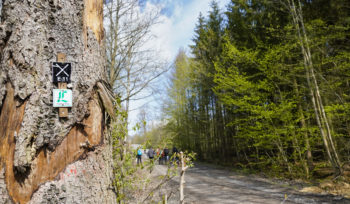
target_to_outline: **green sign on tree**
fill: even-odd
[[[69,89],[53,89],[53,107],[72,107],[72,91]]]

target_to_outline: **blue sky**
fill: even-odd
[[[206,17],[210,8],[210,4],[212,0],[140,0],[140,4],[141,10],[148,9],[155,7],[160,7],[161,11],[160,21],[158,24],[154,25],[151,31],[155,38],[145,46],[155,49],[160,59],[167,61],[169,65],[173,62],[177,53],[180,48],[184,48],[188,50],[188,46],[192,44],[192,39],[194,35],[194,31],[200,11]],[[161,112],[161,108],[162,96],[157,96],[148,98],[144,100],[132,101],[130,109],[137,109],[129,113],[129,127],[133,127],[137,121],[138,108],[144,106],[142,105],[147,104],[149,117],[152,121],[147,121],[149,124],[158,120],[157,118]],[[226,6],[231,0],[217,0],[218,4],[223,12]],[[162,76],[157,82],[160,86],[165,87],[166,76]],[[131,136],[133,133],[131,130]]]
[[[186,48],[192,43],[192,39],[194,35],[194,31],[198,18],[200,12],[205,16],[207,16],[210,6],[212,0],[141,0],[144,7],[155,5],[161,6],[161,10],[160,23],[159,23],[153,27],[152,32],[156,38],[152,42],[152,48],[158,48],[163,58],[164,57],[171,62],[174,58],[178,51],[180,47]],[[230,0],[220,0],[216,2],[218,2],[221,9],[223,10]]]

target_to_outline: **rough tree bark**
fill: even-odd
[[[105,110],[111,112],[111,100],[104,85],[106,73],[104,69],[103,24],[103,0],[49,0],[45,1],[31,0],[8,0],[1,1],[0,50],[0,197],[0,203],[115,203],[115,195],[111,187],[112,170],[110,145],[104,133],[105,129]],[[72,76],[73,106],[70,110],[68,118],[58,118],[58,109],[52,107],[52,89],[58,87],[52,81],[51,63],[55,61],[57,53],[66,53],[67,61],[72,63]]]

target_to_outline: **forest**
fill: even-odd
[[[319,175],[322,169],[335,176],[345,175],[350,161],[350,2],[346,0],[251,0],[247,1],[232,0],[223,11],[219,9],[217,2],[213,1],[208,14],[199,14],[192,43],[189,47],[189,53],[185,48],[179,51],[175,61],[168,91],[168,98],[163,109],[166,122],[161,128],[162,133],[171,136],[173,142],[180,150],[197,152],[198,160],[262,172],[283,177],[308,179]]]
[[[227,5],[223,8],[224,0],[96,0],[72,1],[0,0],[0,203],[168,203],[319,203],[350,203],[350,0],[227,0]],[[177,52],[178,45],[185,41],[184,33],[193,35],[191,43]],[[135,109],[140,114],[134,118]],[[158,44],[167,50],[158,49]]]

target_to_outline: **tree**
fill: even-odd
[[[187,98],[191,91],[191,87],[189,75],[191,72],[189,66],[189,60],[184,51],[185,50],[180,50],[176,58],[174,65],[175,69],[171,80],[171,84],[168,91],[169,100],[166,105],[165,110],[168,117],[170,116],[167,126],[168,130],[174,133],[175,141],[184,145],[186,144],[189,145],[188,138],[189,128],[192,124],[189,124],[187,107],[188,102]]]
[[[194,67],[191,76],[192,85],[194,94],[196,97],[189,107],[189,113],[192,113],[190,121],[195,121],[195,128],[190,131],[194,135],[196,135],[194,141],[196,147],[201,146],[200,143],[203,139],[208,141],[208,145],[203,149],[199,148],[199,152],[207,152],[207,156],[214,158],[224,157],[225,149],[220,147],[224,142],[225,135],[223,122],[224,120],[223,113],[224,111],[222,105],[218,100],[212,89],[214,86],[213,78],[215,74],[214,61],[220,59],[222,50],[223,22],[223,17],[216,1],[211,1],[211,8],[206,19],[200,14],[195,32],[195,36],[193,40],[195,44],[190,46],[191,50],[194,55],[194,59],[192,65]],[[199,154],[199,158],[205,155]]]
[[[310,49],[309,41],[304,24],[302,9],[300,0],[297,1],[298,4],[296,6],[293,0],[289,0],[287,5],[290,12],[293,18],[293,22],[295,27],[302,52],[304,60],[304,64],[308,86],[309,87],[310,95],[313,106],[315,112],[315,116],[320,132],[322,138],[324,143],[328,158],[332,165],[335,170],[335,174],[338,175],[343,174],[340,160],[335,146],[332,134],[329,123],[329,120],[326,114],[321,96],[317,79],[315,74],[313,62]]]
[[[138,118],[138,122],[140,126],[140,132],[142,135],[146,135],[147,131],[147,125],[146,120],[147,122],[149,117],[146,111],[148,108],[147,104],[146,106],[140,109],[139,111]]]
[[[207,18],[200,15],[195,31],[194,43],[191,47],[193,57],[177,57],[172,87],[168,93],[174,104],[168,110],[169,121],[167,130],[175,135],[174,140],[181,148],[199,152],[199,159],[244,167],[248,167],[253,170],[259,169],[272,174],[280,174],[284,176],[309,178],[323,166],[333,166],[336,176],[342,173],[341,162],[349,158],[349,114],[350,90],[348,78],[349,68],[349,20],[347,10],[350,2],[342,0],[332,1],[268,1],[260,0],[244,1],[232,0],[225,13],[225,21],[221,21],[214,2]],[[177,81],[183,82],[178,86]]]
[[[112,102],[108,89],[104,65],[102,0],[68,1],[11,1],[2,1],[0,45],[1,49],[0,92],[0,198],[0,203],[38,203],[51,201],[73,203],[71,202],[115,203],[115,193],[110,188],[112,175],[111,154],[108,138],[104,136],[105,124],[109,121],[105,117],[105,110],[110,110],[111,116],[113,111]],[[51,63],[57,61],[56,56],[60,53],[65,53],[66,61],[73,64],[71,82],[73,93],[73,106],[70,110],[67,118],[58,118],[58,109],[52,107],[52,90],[58,87],[52,82]]]
[[[153,81],[166,71],[166,64],[158,58],[154,48],[145,46],[154,38],[151,32],[152,27],[158,22],[159,13],[159,9],[155,7],[148,10],[145,8],[141,8],[138,0],[115,0],[106,2],[105,7],[106,12],[104,17],[106,22],[106,44],[107,66],[109,84],[113,87],[113,91],[121,96],[122,102],[125,102],[125,107],[127,114],[129,111],[129,105],[131,100],[136,100],[148,97],[152,95],[152,89],[150,93],[145,93],[145,89],[151,89]],[[144,91],[143,95],[139,94]]]

